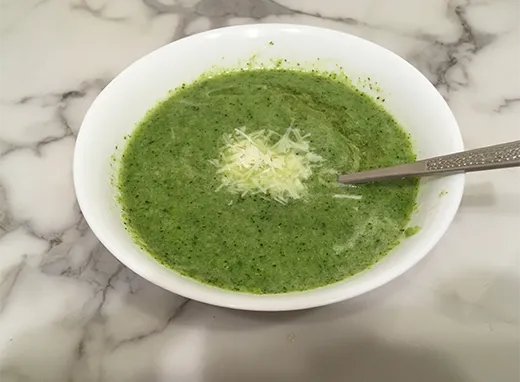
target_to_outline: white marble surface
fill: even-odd
[[[446,97],[460,124],[468,149],[520,138],[520,8],[518,0],[398,0],[0,0],[0,381],[197,381],[212,382],[243,381],[337,381],[514,382],[519,380],[520,203],[520,171],[508,170],[469,175],[462,206],[451,228],[431,254],[410,272],[383,288],[354,300],[315,310],[276,314],[231,311],[186,300],[157,288],[125,268],[100,245],[80,216],[71,179],[71,162],[75,137],[86,109],[103,87],[123,68],[149,51],[185,35],[224,25],[258,22],[282,22],[311,24],[347,31],[386,46],[416,65]]]

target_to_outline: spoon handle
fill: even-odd
[[[414,176],[425,176],[443,174],[448,174],[496,169],[520,166],[520,140],[511,142],[436,157],[407,164],[372,170],[356,173],[340,175],[338,181],[345,184],[350,184],[393,179]]]

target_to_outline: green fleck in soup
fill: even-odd
[[[421,227],[419,226],[414,226],[412,227],[407,227],[409,228],[405,229],[404,234],[406,237],[410,237],[418,233],[421,229]]]
[[[230,290],[262,294],[306,290],[336,282],[369,268],[400,242],[414,207],[419,183],[413,179],[345,187],[336,182],[338,174],[400,164],[415,160],[409,137],[389,114],[368,96],[333,76],[287,70],[249,70],[222,74],[183,86],[148,112],[130,138],[121,159],[118,183],[125,224],[141,247],[164,265],[198,281]]]

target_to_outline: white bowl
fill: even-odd
[[[239,61],[244,64],[253,55],[257,55],[256,62],[269,64],[274,59],[285,58],[292,62],[314,62],[318,58],[322,69],[338,70],[339,65],[354,82],[368,78],[381,87],[386,109],[410,132],[419,158],[434,156],[463,150],[463,144],[457,123],[445,101],[425,77],[407,62],[384,48],[354,36],[331,30],[306,26],[275,24],[263,24],[232,27],[214,30],[192,36],[167,45],[151,53],[134,63],[115,78],[95,100],[83,121],[76,145],[74,159],[74,181],[79,204],[90,227],[107,249],[123,263],[142,277],[165,289],[198,301],[238,309],[273,311],[301,309],[324,305],[354,297],[378,287],[402,274],[427,254],[446,231],[458,208],[464,187],[464,175],[421,180],[417,211],[413,215],[411,224],[422,228],[418,234],[404,240],[385,257],[370,269],[338,283],[312,290],[274,295],[254,295],[224,290],[197,282],[161,265],[134,243],[122,224],[119,207],[115,199],[116,191],[110,182],[114,171],[110,161],[116,146],[123,147],[123,137],[131,132],[149,109],[167,96],[168,91],[184,82],[190,82],[215,65],[235,67]]]

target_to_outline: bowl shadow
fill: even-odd
[[[218,349],[206,348],[205,369],[202,381],[212,382],[247,381],[251,382],[282,381],[312,382],[353,381],[374,382],[378,381],[413,382],[464,382],[468,380],[458,368],[445,356],[431,349],[417,348],[404,344],[390,343],[366,333],[352,339],[336,338],[323,345],[309,346],[286,351],[269,348],[258,349],[258,343],[251,351],[241,352],[224,352]]]

